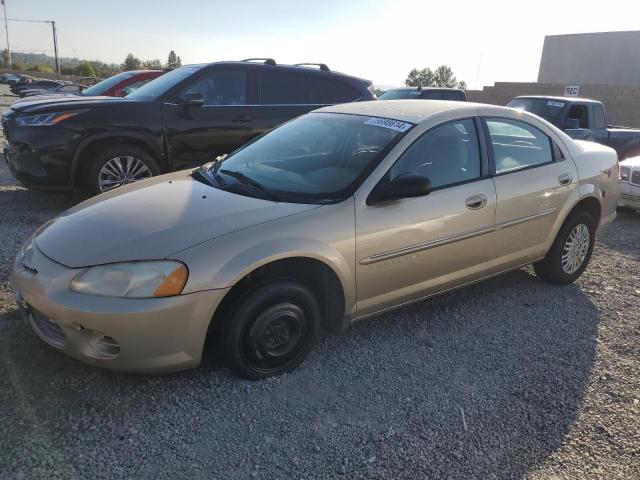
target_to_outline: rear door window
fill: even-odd
[[[311,93],[311,101],[315,104],[335,104],[352,102],[360,98],[360,92],[356,89],[340,81],[328,78],[309,77]]]
[[[310,104],[309,87],[305,75],[279,71],[261,71],[260,76],[261,103],[265,105],[300,104]]]
[[[212,70],[188,86],[181,92],[181,96],[188,93],[197,93],[201,95],[204,101],[203,106],[230,105],[242,105],[246,104],[247,92],[247,73],[243,70]]]
[[[520,121],[500,118],[488,118],[486,121],[491,141],[494,157],[496,174],[504,173],[538,165],[549,163],[553,161],[551,142],[550,138],[536,127]]]

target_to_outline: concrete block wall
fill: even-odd
[[[580,85],[580,97],[592,98],[603,102],[607,112],[607,120],[609,124],[640,128],[640,86],[593,84],[595,85]],[[469,101],[499,105],[505,105],[516,96],[525,95],[544,95],[563,96],[565,84],[531,83],[497,82],[492,86],[484,87],[483,90],[468,90],[466,93]]]

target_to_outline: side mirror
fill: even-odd
[[[564,129],[571,130],[579,129],[580,127],[580,123],[579,119],[573,118],[567,118],[564,123]]]
[[[124,89],[119,89],[114,92],[114,96],[119,97],[125,97],[127,94]]]
[[[186,92],[180,96],[179,101],[181,105],[190,106],[203,106],[204,102],[203,96],[197,92]]]
[[[371,192],[367,200],[367,205],[373,205],[403,198],[419,197],[424,196],[430,193],[432,189],[431,184],[428,178],[420,175],[415,175],[414,174],[401,176],[392,181],[384,181],[378,184]]]

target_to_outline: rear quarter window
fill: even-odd
[[[262,71],[260,75],[261,104],[310,104],[309,89],[306,76],[294,73],[273,71]]]
[[[312,103],[317,104],[333,104],[346,103],[358,100],[361,96],[360,92],[355,88],[341,81],[329,78],[310,77],[309,82],[310,86]]]

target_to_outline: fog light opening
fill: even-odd
[[[98,332],[92,332],[88,339],[89,344],[94,351],[103,358],[114,358],[120,353],[120,346],[114,338],[104,335]]]

